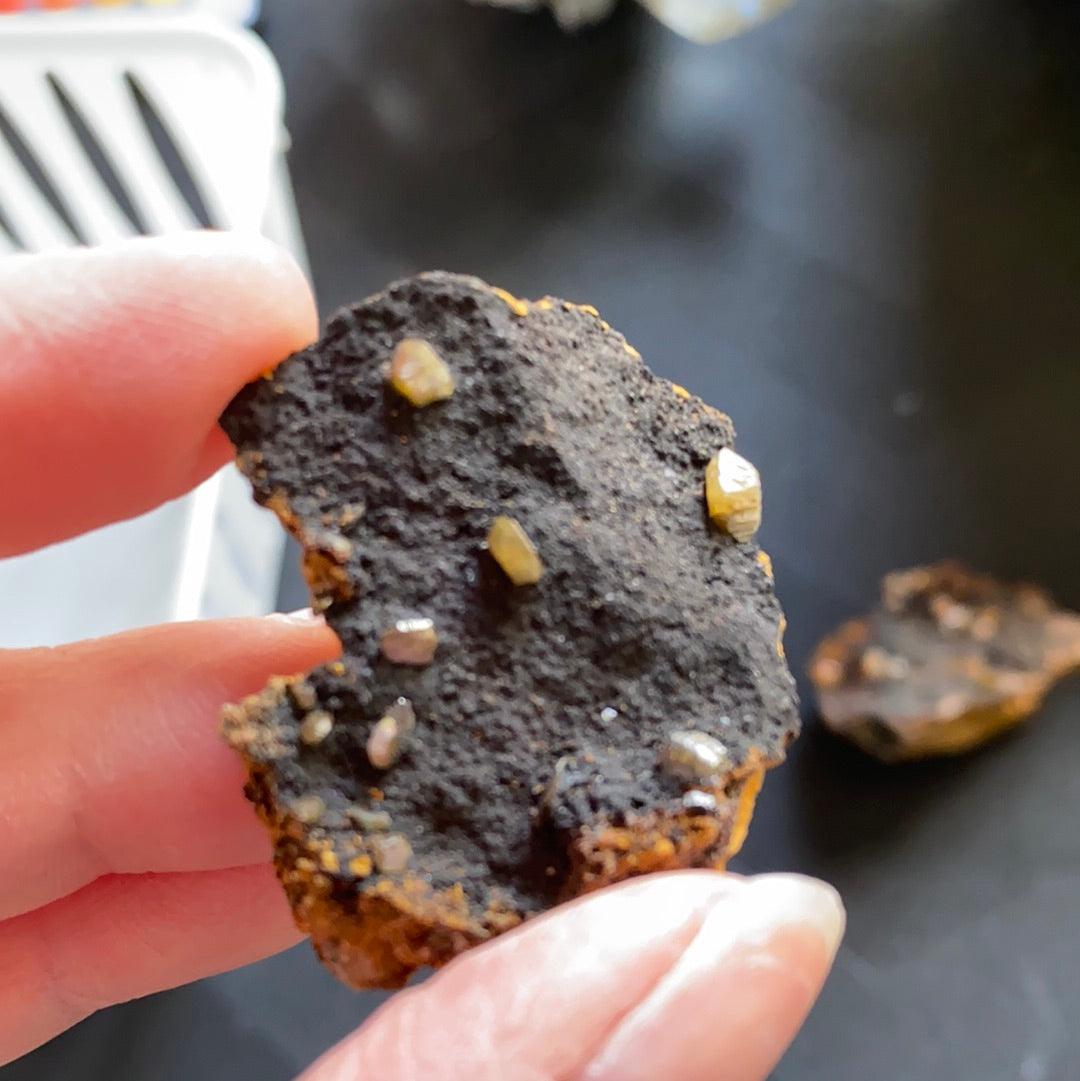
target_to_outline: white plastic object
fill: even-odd
[[[78,10],[94,14],[115,14],[117,7],[152,15],[163,13],[175,14],[179,11],[192,12],[209,15],[239,24],[253,21],[258,16],[259,0],[66,0],[64,10]],[[54,15],[57,8],[46,8],[41,0],[23,0],[19,10],[2,12],[6,15],[36,14]]]
[[[162,233],[197,227],[198,217],[157,148],[131,85],[136,83],[170,136],[215,228],[263,232],[305,259],[284,157],[283,92],[279,72],[270,54],[254,35],[197,17],[88,16],[76,14],[0,19],[0,111],[24,145],[22,158],[0,130],[0,251],[56,249],[78,243],[24,162],[29,149],[83,240],[97,245],[138,232],[107,180],[94,165],[58,95],[57,87],[89,128],[147,232]],[[276,518],[254,506],[246,483],[231,465],[189,495],[140,518],[28,555],[0,562],[0,646],[53,644],[161,621],[224,615],[262,614],[275,604],[284,541]]]
[[[258,0],[155,0],[150,4],[143,7],[166,7],[179,8],[188,7],[193,11],[215,16],[237,23],[249,23],[257,17],[259,6]],[[89,0],[91,4],[95,1]]]

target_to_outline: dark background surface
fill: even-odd
[[[1080,19],[1077,4],[1002,0],[803,0],[778,21],[735,42],[705,50],[679,40],[634,11],[576,40],[559,36],[547,20],[472,9],[449,0],[269,0],[264,29],[286,72],[296,188],[324,311],[420,268],[472,271],[525,296],[552,293],[595,303],[658,370],[730,412],[766,484],[765,544],[791,621],[787,651],[799,673],[816,638],[868,603],[884,570],[948,555],[1048,585],[1062,600],[1080,608],[1080,363]],[[822,1001],[776,1076],[783,1081],[1076,1081],[1080,1076],[1080,685],[1059,688],[1031,730],[962,761],[886,770],[823,737],[811,720],[789,763],[770,778],[738,870],[799,869],[834,881],[850,906],[850,932]],[[256,967],[102,1014],[5,1071],[2,1081],[286,1081],[379,1001],[337,987],[302,948]],[[295,608],[305,599],[290,567],[282,601]]]

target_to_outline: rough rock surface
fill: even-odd
[[[397,986],[419,965],[437,964],[565,898],[642,872],[687,866],[722,866],[742,842],[764,770],[780,761],[799,724],[792,683],[780,646],[783,618],[773,594],[768,557],[752,543],[738,543],[709,521],[703,493],[706,462],[734,439],[729,418],[649,371],[634,350],[591,309],[548,298],[528,304],[472,278],[436,273],[403,281],[331,318],[322,339],[239,393],[222,418],[259,501],[274,509],[305,548],[304,568],[315,601],[343,643],[343,660],[302,677],[276,679],[261,695],[226,711],[225,734],[248,762],[250,795],[274,837],[277,865],[299,923],[337,974],[356,986]],[[429,342],[453,375],[453,396],[418,409],[387,384],[390,359],[403,338]],[[515,586],[484,544],[498,515],[518,522],[544,565],[539,583]],[[418,664],[391,663],[382,643],[401,649],[400,627],[430,627],[438,637],[431,663],[422,663],[431,638],[417,639]],[[688,730],[710,738],[711,754],[672,769],[667,755],[672,733]],[[367,751],[376,723],[395,709],[410,725],[385,722],[375,738],[380,761],[400,744],[400,757],[386,770],[373,767]]]

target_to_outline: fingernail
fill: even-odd
[[[818,992],[839,945],[845,924],[844,909],[836,891],[822,882],[797,875],[766,875],[744,880],[744,887],[716,899],[693,939],[651,991],[620,1023],[580,1076],[580,1081],[640,1081],[660,1077],[679,1077],[681,1081],[706,1081],[722,1075],[727,1081],[754,1081],[767,1075],[797,1031]]]
[[[748,880],[753,892],[747,903],[759,906],[763,930],[770,924],[774,927],[801,926],[815,930],[820,936],[830,962],[838,950],[846,924],[846,914],[840,895],[831,885],[817,879],[797,874],[770,874],[757,876]]]
[[[323,616],[316,613],[308,606],[289,613],[273,613],[265,617],[271,620],[297,626],[313,626],[320,625],[325,622]]]

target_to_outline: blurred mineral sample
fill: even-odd
[[[868,616],[850,621],[820,643],[808,669],[826,726],[876,757],[889,762],[966,752],[1033,714],[1054,682],[1080,665],[1080,615],[1056,607],[1046,593],[1034,586],[1005,584],[952,562],[890,573],[883,579],[879,606]]]
[[[794,0],[639,0],[653,15],[682,36],[701,43],[710,43],[734,36],[757,24],[770,18],[788,6]]]
[[[546,6],[551,9],[556,19],[564,29],[575,30],[600,21],[609,15],[615,8],[617,0],[478,0],[497,6],[525,12],[534,11]]]
[[[676,32],[694,41],[709,43],[733,36],[771,17],[790,4],[794,0],[638,0],[646,9]],[[533,11],[545,6],[550,7],[556,19],[565,29],[573,30],[604,19],[615,7],[618,0],[485,0],[495,5],[522,11]]]

